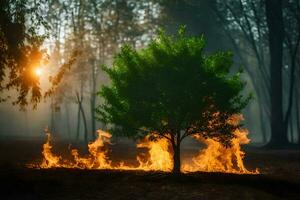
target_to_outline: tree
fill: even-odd
[[[267,132],[269,132],[269,124],[270,114],[270,74],[266,59],[268,51],[267,32],[266,18],[264,4],[264,0],[224,0],[217,0],[213,9],[221,24],[224,31],[232,45],[240,62],[241,62],[250,78],[256,94],[256,98],[258,102],[259,112],[261,124],[261,130],[264,144],[267,142]]]
[[[167,36],[162,30],[159,34],[158,38],[151,41],[149,45],[140,51],[136,51],[128,45],[123,46],[114,59],[113,68],[103,67],[113,83],[109,86],[103,86],[99,94],[106,100],[98,108],[97,113],[104,122],[115,125],[111,132],[117,135],[125,135],[131,137],[135,137],[148,135],[150,139],[166,138],[169,142],[173,153],[173,173],[180,173],[180,145],[182,140],[187,137],[196,135],[217,140],[226,145],[230,145],[230,141],[234,136],[230,133],[240,126],[229,122],[230,117],[245,107],[249,99],[243,97],[240,93],[243,89],[245,84],[240,79],[240,72],[229,75],[229,71],[232,64],[232,55],[228,52],[221,52],[210,55],[203,54],[204,44],[204,37],[189,37],[185,35],[185,28],[181,27],[176,36]]]
[[[45,39],[49,39],[48,35],[50,27],[45,18],[45,12],[48,8],[48,2],[44,0],[4,0],[0,2],[0,90],[1,94],[0,98],[0,102],[5,101],[10,98],[5,92],[12,90],[17,91],[17,98],[12,101],[13,105],[20,105],[21,108],[25,108],[31,102],[35,108],[42,98],[50,96],[63,78],[65,70],[66,72],[74,62],[78,52],[74,51],[70,58],[65,59],[68,60],[61,64],[57,73],[50,77],[49,76],[50,89],[42,93],[40,86],[40,77],[35,74],[35,70],[43,65],[47,64],[49,58],[47,53],[43,46]]]
[[[103,64],[110,63],[112,59],[112,55],[119,50],[122,43],[129,42],[134,45],[138,44],[142,45],[144,41],[156,27],[149,28],[149,24],[145,25],[147,17],[156,18],[151,16],[157,13],[143,14],[146,6],[150,3],[145,0],[136,2],[132,0],[98,0],[84,1],[80,0],[72,1],[59,1],[53,0],[48,2],[49,6],[48,19],[53,28],[51,30],[53,35],[58,44],[58,55],[59,59],[53,59],[61,62],[67,58],[73,49],[78,49],[81,53],[77,58],[71,69],[64,75],[64,79],[56,91],[54,99],[54,104],[58,106],[63,105],[67,102],[76,103],[78,108],[77,117],[77,128],[76,138],[79,138],[79,133],[84,131],[84,138],[90,139],[96,137],[96,131],[98,124],[96,124],[95,110],[98,103],[102,99],[96,98],[97,87],[108,82],[107,78],[100,68]],[[153,12],[154,8],[148,8],[146,9]],[[159,12],[156,8],[154,12]],[[99,126],[102,127],[102,122]],[[87,131],[91,132],[88,135]],[[50,56],[53,58],[54,54]]]
[[[224,30],[231,42],[251,79],[258,98],[260,110],[260,117],[265,123],[261,125],[264,138],[267,139],[265,135],[269,128],[266,125],[270,119],[271,135],[270,146],[276,146],[281,142],[274,142],[275,140],[282,141],[282,144],[288,144],[287,136],[288,128],[292,131],[293,123],[293,100],[296,88],[295,86],[297,70],[296,71],[297,61],[297,55],[299,47],[299,12],[300,10],[299,1],[273,1],[267,2],[267,0],[237,0],[239,1],[227,0],[223,1],[217,0],[214,8],[215,12],[223,26]],[[284,46],[276,47],[273,45],[283,43]],[[275,75],[279,70],[278,65],[281,65],[280,70],[280,74]],[[276,139],[280,131],[281,139]],[[279,121],[278,115],[282,115],[282,120]],[[285,127],[281,130],[276,126]],[[253,57],[257,62],[253,64]],[[269,64],[270,60],[272,63],[271,68]],[[273,40],[277,36],[279,40]],[[270,106],[276,102],[277,105]],[[278,116],[274,117],[272,113]],[[286,66],[285,70],[282,66]],[[283,69],[286,73],[282,73]],[[276,118],[275,122],[271,122]],[[278,54],[275,57],[274,53]]]
[[[45,35],[38,34],[39,28],[44,27],[46,30],[48,27],[39,11],[42,1],[31,1],[19,0],[15,1],[9,0],[4,0],[0,2],[0,91],[2,96],[4,91],[14,89],[18,91],[17,99],[13,100],[13,104],[18,104],[21,106],[25,106],[30,102],[34,104],[34,106],[41,100],[42,96],[39,84],[39,78],[33,75],[33,70],[45,60],[45,53],[41,50],[41,46],[45,37]],[[0,97],[0,101],[3,101],[7,99],[6,97]]]
[[[293,111],[294,109],[297,119],[298,112],[297,89],[296,85],[297,81],[296,80],[300,77],[297,73],[297,67],[299,69],[299,63],[297,60],[297,55],[299,55],[300,37],[300,1],[288,1],[290,2],[285,2],[285,6],[283,8],[284,30],[285,30],[284,35],[285,35],[284,44],[284,52],[285,50],[287,55],[286,62],[288,67],[284,68],[287,76],[286,78],[289,83],[288,87],[287,102],[287,107],[286,112],[284,116],[284,124],[285,132],[288,133],[288,125],[290,121],[290,126],[291,140],[293,140],[293,122],[297,122],[295,123],[298,124],[297,120],[293,120]],[[293,105],[295,108],[293,109]]]
[[[282,83],[282,77],[283,55],[284,27],[283,24],[282,0],[266,0],[265,3],[267,24],[268,28],[269,45],[270,57],[270,70],[271,92],[270,90],[271,98],[271,123],[272,135],[271,139],[270,144],[275,146],[288,144],[288,141],[285,127],[284,126],[283,108]]]

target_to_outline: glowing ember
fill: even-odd
[[[147,149],[147,153],[137,155],[136,159],[138,163],[138,166],[130,166],[123,162],[112,165],[112,161],[108,158],[108,150],[107,148],[110,143],[111,134],[98,129],[98,138],[92,143],[88,144],[89,155],[85,156],[80,156],[77,149],[72,149],[70,154],[74,157],[72,161],[64,160],[59,156],[54,155],[52,152],[52,147],[50,143],[51,137],[49,132],[47,130],[47,140],[43,147],[42,153],[44,158],[40,168],[53,168],[57,167],[87,169],[107,169],[130,170],[142,170],[147,171],[154,170],[170,172],[173,166],[172,154],[170,151],[170,144],[168,140],[164,138],[159,139],[155,141],[151,141],[148,137],[138,143],[136,148],[143,148]],[[184,173],[197,171],[212,172],[235,173],[240,174],[255,174],[259,173],[258,170],[254,171],[250,171],[244,166],[243,159],[245,154],[241,149],[241,145],[249,143],[251,141],[247,138],[248,132],[246,129],[235,129],[233,140],[232,138],[230,147],[226,147],[217,141],[210,138],[205,139],[198,136],[193,137],[200,142],[205,144],[206,148],[200,150],[197,156],[193,158],[191,163],[186,163],[181,166],[181,169]],[[229,123],[238,124],[243,119],[241,115],[234,115],[229,119]]]

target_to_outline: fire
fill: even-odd
[[[57,156],[54,155],[51,150],[52,148],[51,144],[50,143],[51,139],[51,135],[46,128],[45,133],[46,131],[47,140],[45,144],[43,144],[43,149],[42,153],[44,158],[40,167],[43,168],[60,167],[62,166],[58,163],[60,163],[61,157]]]
[[[214,172],[232,173],[243,174],[255,174],[259,173],[258,169],[251,171],[247,169],[244,165],[243,160],[245,153],[241,149],[241,145],[250,143],[250,140],[247,136],[249,132],[245,129],[239,128],[234,131],[234,137],[231,141],[231,147],[226,147],[217,141],[210,138],[205,139],[205,138],[195,136],[194,138],[200,142],[205,144],[206,148],[199,151],[198,155],[192,159],[193,164],[187,164],[183,165],[182,170],[185,172],[193,172],[197,171]],[[234,115],[229,119],[228,123],[237,124],[243,119],[243,115]]]
[[[75,163],[76,164],[69,166],[73,168],[92,169],[110,169],[111,167],[111,162],[108,158],[107,154],[108,152],[105,148],[105,144],[110,144],[110,140],[111,136],[110,134],[101,130],[98,130],[98,138],[92,143],[88,144],[88,149],[90,154],[89,157],[85,158],[86,157],[80,157],[80,156],[77,149],[73,149],[72,148],[71,153],[74,158]]]
[[[90,169],[105,169],[128,170],[161,171],[170,172],[173,166],[172,154],[170,150],[170,143],[166,138],[161,138],[153,141],[148,137],[146,137],[137,144],[137,148],[144,148],[148,151],[145,153],[140,153],[136,156],[137,166],[132,166],[122,162],[113,164],[108,155],[108,148],[110,144],[111,134],[98,129],[98,138],[93,142],[88,145],[89,154],[85,156],[80,155],[77,149],[71,149],[71,154],[74,160],[63,160],[61,156],[57,156],[52,152],[51,139],[50,133],[46,130],[47,140],[43,147],[42,156],[43,154],[43,160],[39,167],[42,168],[55,168],[60,167],[67,168]],[[206,148],[200,150],[198,154],[192,158],[192,162],[188,163],[184,163],[181,167],[182,172],[186,173],[199,171],[210,172],[236,173],[239,174],[256,174],[260,171],[250,171],[244,166],[243,159],[245,154],[241,149],[241,145],[249,143],[250,141],[247,136],[248,132],[246,129],[238,128],[233,133],[235,137],[231,140],[231,147],[226,147],[214,139],[201,137],[197,135],[193,137],[200,142],[205,144]],[[243,119],[241,115],[234,115],[229,119],[228,123],[238,124]]]
[[[195,139],[206,145],[205,149],[199,151],[198,155],[192,159],[193,164],[187,164],[183,165],[182,170],[185,172],[193,172],[197,171],[214,172],[232,173],[243,174],[255,174],[259,173],[257,169],[253,171],[248,170],[244,165],[243,160],[245,153],[241,149],[240,145],[249,143],[250,140],[246,137],[248,133],[247,130],[237,130],[234,132],[235,138],[234,137],[231,142],[233,146],[229,147],[225,147],[220,143],[212,139],[206,139],[199,137]]]
[[[50,143],[51,137],[50,133],[46,130],[47,139],[46,143],[43,145],[43,149],[42,153],[44,157],[42,164],[39,166],[42,168],[47,168],[60,167],[69,168],[92,169],[111,169],[111,162],[108,158],[107,154],[107,150],[105,149],[105,145],[110,143],[111,135],[101,130],[98,130],[98,138],[92,143],[88,144],[89,156],[85,157],[80,156],[77,149],[72,149],[70,154],[74,157],[74,161],[70,161],[64,160],[59,156],[54,155],[51,151],[52,147]]]
[[[63,160],[62,157],[54,155],[52,151],[51,152],[52,147],[50,143],[51,139],[51,135],[48,131],[46,132],[47,140],[43,147],[42,153],[44,158],[40,168],[56,168],[60,167],[67,168],[92,169],[107,169],[130,170],[140,170],[149,171],[153,170],[166,171],[171,171],[172,167],[172,162],[171,155],[168,149],[170,145],[166,139],[161,139],[157,141],[150,141],[147,137],[141,142],[137,144],[137,148],[146,148],[149,155],[141,154],[136,157],[137,163],[138,161],[138,166],[130,166],[121,161],[117,166],[113,166],[111,161],[108,157],[108,151],[104,145],[111,144],[110,140],[111,136],[110,134],[101,130],[98,130],[98,138],[92,143],[88,144],[89,155],[85,157],[80,156],[77,149],[72,149],[71,154],[74,160],[70,161]]]
[[[171,154],[169,150],[169,143],[166,138],[162,138],[157,141],[152,141],[147,137],[144,141],[140,142],[137,146],[139,148],[144,148],[148,149],[149,156],[144,159],[143,160],[144,155],[138,155],[137,158],[139,165],[136,169],[146,170],[144,171],[154,170],[165,171],[167,172],[172,170],[173,163]]]

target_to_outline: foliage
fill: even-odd
[[[0,3],[0,76],[0,91],[14,89],[18,90],[18,97],[13,103],[23,106],[28,104],[28,98],[30,98],[30,102],[35,105],[43,97],[40,90],[38,77],[34,77],[32,72],[34,68],[40,65],[42,61],[47,59],[45,52],[41,51],[41,46],[46,36],[44,35],[38,34],[39,28],[43,26],[45,30],[50,27],[48,27],[39,11],[41,5],[39,1],[31,2],[33,1],[18,0],[14,1],[8,0],[2,0]],[[1,97],[1,101],[5,100],[5,98]]]
[[[237,125],[226,123],[231,115],[239,112],[247,104],[249,97],[245,98],[240,94],[244,87],[244,83],[240,79],[240,72],[230,75],[229,72],[232,65],[232,54],[228,52],[220,52],[210,55],[204,55],[205,42],[203,37],[188,37],[185,33],[185,28],[181,26],[176,36],[167,36],[164,31],[160,31],[157,38],[144,49],[137,51],[128,45],[123,46],[120,52],[115,56],[112,68],[104,67],[112,82],[111,86],[104,86],[99,93],[106,101],[99,106],[97,111],[100,119],[115,126],[113,133],[131,136],[141,136],[145,134],[154,133],[160,137],[165,137],[174,141],[174,137],[180,137],[180,141],[188,135],[200,134],[205,137],[212,137],[226,144],[232,136],[231,132]],[[211,121],[216,119],[219,123],[208,126]],[[181,131],[185,132],[181,135]]]
[[[270,97],[271,85],[271,69],[268,63],[270,62],[268,58],[270,55],[269,46],[270,44],[268,39],[270,35],[274,35],[273,31],[269,34],[267,23],[265,0],[216,0],[213,7],[221,26],[231,43],[239,59],[243,64],[252,81],[258,101],[263,138],[263,142],[267,142],[267,136],[271,123],[271,106],[271,101],[283,98],[283,104],[286,105],[286,109],[283,109],[284,122],[286,127],[289,126],[292,132],[293,128],[287,122],[300,121],[296,119],[299,112],[290,112],[297,109],[293,107],[293,97],[297,90],[294,86],[296,77],[299,77],[300,72],[299,67],[300,60],[298,55],[300,40],[300,1],[282,1],[282,13],[284,28],[284,32],[283,65],[286,66],[282,68],[283,76],[283,97],[278,97],[273,95],[274,99]],[[281,112],[279,107],[275,105],[276,112]],[[278,28],[280,22],[276,22]],[[276,77],[274,82],[278,82]],[[276,90],[281,91],[281,89]]]

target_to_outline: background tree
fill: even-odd
[[[102,85],[108,83],[108,79],[102,72],[100,66],[111,62],[113,54],[119,50],[120,46],[126,42],[138,47],[142,46],[151,33],[155,28],[154,23],[150,23],[148,19],[155,20],[156,18],[152,12],[154,8],[154,4],[149,5],[148,1],[127,1],[103,0],[83,1],[79,0],[73,1],[58,1],[54,0],[49,2],[48,18],[49,24],[53,26],[54,35],[51,41],[53,51],[52,55],[58,54],[52,60],[60,63],[68,57],[74,49],[79,49],[81,53],[72,67],[65,75],[53,98],[54,110],[54,118],[59,118],[62,113],[60,107],[68,103],[76,104],[77,108],[74,121],[75,136],[76,140],[80,140],[82,131],[86,141],[95,138],[96,128],[103,128],[103,123],[99,122],[96,124],[95,110],[96,106],[101,99],[97,98],[97,88]],[[149,30],[149,23],[154,26]],[[56,126],[59,126],[59,120],[52,120],[57,121]],[[145,14],[147,9],[150,14]]]
[[[249,98],[244,99],[240,93],[244,89],[244,84],[240,79],[240,72],[230,76],[229,71],[232,64],[232,54],[221,52],[210,55],[203,55],[204,43],[203,37],[186,37],[184,28],[180,28],[176,36],[168,36],[163,32],[144,49],[137,51],[127,45],[122,48],[120,53],[116,55],[112,68],[104,67],[112,82],[111,86],[103,86],[100,94],[106,101],[98,107],[98,112],[100,119],[115,126],[112,131],[115,134],[120,134],[130,136],[139,136],[150,135],[151,139],[165,138],[170,142],[173,152],[174,173],[180,173],[180,144],[185,137],[197,135],[212,138],[221,142],[225,145],[230,145],[230,140],[233,136],[232,132],[240,125],[230,124],[228,120],[233,114],[238,113],[247,103]],[[210,123],[215,119],[217,123]]]
[[[260,116],[261,130],[263,138],[263,142],[267,143],[267,134],[270,129],[269,121],[270,117],[270,82],[269,84],[270,74],[267,62],[268,49],[267,48],[267,32],[266,19],[264,5],[264,0],[251,1],[249,0],[242,1],[244,0],[232,1],[234,0],[219,1],[217,0],[212,7],[221,24],[226,35],[229,39],[235,52],[242,65],[244,66],[247,73],[250,77],[251,83],[255,91],[259,109],[258,110]]]
[[[4,91],[13,89],[18,91],[18,97],[12,101],[14,104],[18,104],[23,107],[30,102],[36,105],[41,100],[42,96],[39,83],[39,78],[34,75],[34,69],[42,64],[46,59],[46,54],[41,50],[41,46],[45,38],[45,34],[39,34],[40,27],[48,28],[47,24],[46,24],[40,9],[42,1],[29,1],[19,0],[15,1],[7,0],[0,1],[0,81],[1,102],[2,101],[8,98],[4,97]]]
[[[268,30],[269,45],[270,55],[270,80],[271,86],[270,90],[271,104],[271,123],[272,135],[270,145],[276,145],[274,146],[282,145],[286,145],[288,142],[285,126],[284,128],[283,103],[282,88],[283,54],[284,28],[283,21],[282,0],[266,0],[265,3],[266,15]]]
[[[276,7],[269,8],[268,12],[277,12],[276,9],[281,9],[281,16],[276,15],[268,18],[266,8],[267,0],[258,0],[252,1],[246,0],[234,1],[230,0],[222,1],[217,1],[213,8],[226,34],[230,40],[234,48],[236,53],[244,66],[252,81],[259,104],[260,119],[264,121],[261,124],[264,142],[267,142],[267,135],[270,135],[270,143],[274,143],[272,146],[276,146],[275,140],[280,140],[282,145],[287,145],[289,142],[287,138],[288,129],[289,128],[292,141],[293,135],[292,129],[293,127],[293,98],[296,89],[294,88],[297,64],[295,60],[299,47],[299,33],[294,31],[298,30],[299,12],[300,8],[299,1],[280,1],[280,8]],[[269,38],[274,38],[276,33],[270,30],[270,22],[275,20],[275,16],[277,21],[274,26],[276,29],[281,29],[284,44],[282,56],[282,66],[286,66],[285,68],[281,67],[283,81],[279,76],[273,80],[275,69],[279,60],[272,59],[279,59],[278,56],[271,56],[271,53],[280,49],[274,49],[274,45]],[[282,98],[281,103],[277,102],[278,106],[271,107],[272,102],[278,101]],[[275,115],[282,116],[278,118],[273,123]],[[279,129],[279,124],[284,129]],[[271,134],[267,134],[271,128]],[[277,137],[282,137],[279,139],[274,139]],[[279,91],[282,91],[280,96]],[[273,87],[273,93],[271,88]]]
[[[298,105],[299,103],[299,87],[297,87],[297,81],[300,77],[299,55],[300,33],[300,1],[287,1],[289,2],[284,2],[283,7],[284,33],[283,56],[284,54],[283,81],[283,87],[288,89],[282,91],[286,93],[287,97],[284,102],[286,109],[284,116],[284,125],[285,131],[290,133],[290,141],[295,143],[295,136],[299,138],[300,129],[294,129],[299,126],[299,120],[297,120],[299,113]],[[296,135],[293,133],[299,133]]]

